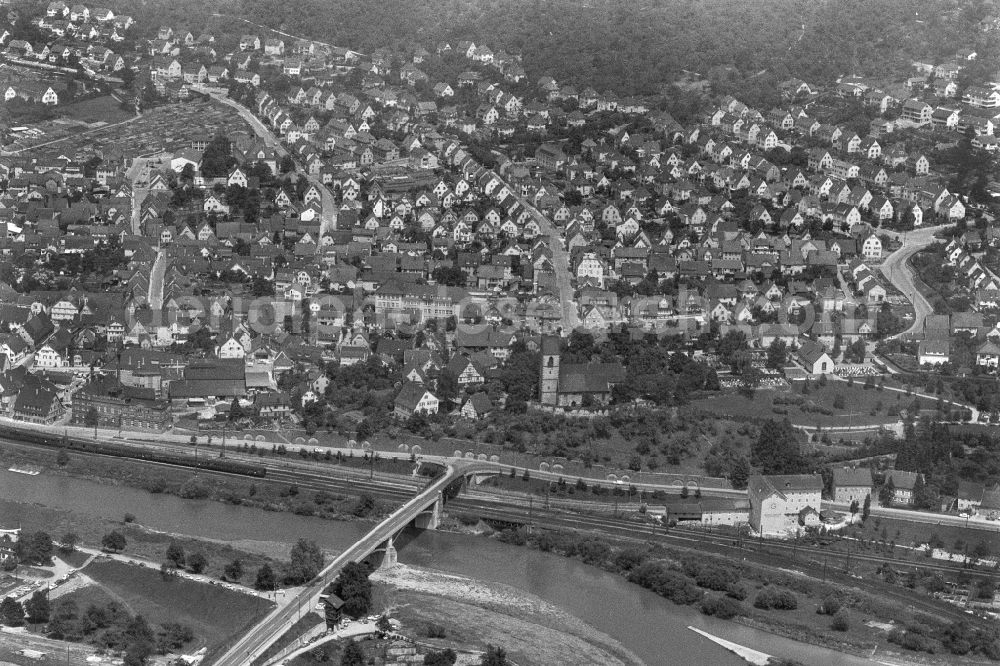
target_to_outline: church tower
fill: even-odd
[[[539,399],[542,405],[557,405],[560,365],[560,339],[556,336],[543,336],[541,343],[541,362]]]

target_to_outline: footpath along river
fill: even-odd
[[[576,561],[484,538],[443,532],[418,532],[399,549],[399,560],[403,563],[512,586],[540,597],[619,641],[650,666],[735,666],[744,662],[686,628],[691,625],[740,644],[814,666],[858,666],[875,662],[794,641],[725,621],[705,617],[692,608],[678,606],[619,577]],[[291,544],[301,537],[313,539],[323,548],[336,552],[357,540],[371,527],[367,523],[334,521],[223,504],[206,500],[192,500],[61,476],[27,476],[0,469],[0,526],[23,524],[28,530],[36,507],[118,521],[126,511],[136,516],[136,521],[149,529],[229,542],[241,548],[285,557]]]

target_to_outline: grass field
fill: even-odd
[[[206,646],[210,652],[224,644],[238,632],[248,627],[270,610],[270,604],[259,598],[231,591],[224,588],[178,578],[164,579],[158,571],[111,561],[97,561],[83,571],[99,585],[98,591],[89,593],[113,599],[125,605],[133,614],[140,613],[152,624],[176,622],[190,626],[196,635],[196,647]],[[89,587],[78,591],[82,596],[95,588]]]
[[[67,117],[89,123],[93,123],[103,121],[109,124],[120,122],[134,116],[132,112],[121,109],[118,101],[108,95],[84,100],[67,105],[59,107],[62,114]]]
[[[701,399],[692,403],[695,407],[719,416],[733,419],[788,418],[793,425],[828,427],[878,425],[896,422],[899,416],[889,413],[892,407],[903,408],[913,401],[902,393],[864,389],[862,382],[855,382],[851,387],[845,382],[830,380],[824,387],[812,382],[809,394],[802,394],[800,383],[791,391],[757,390],[752,399],[736,393]],[[833,407],[838,395],[843,401],[843,407]],[[791,399],[801,404],[780,404]]]
[[[0,597],[5,596],[7,592],[15,589],[22,584],[21,580],[10,575],[4,574],[0,576]]]
[[[910,547],[926,543],[935,535],[943,541],[946,549],[952,550],[956,541],[961,540],[973,546],[982,541],[989,545],[993,553],[1000,554],[1000,529],[988,530],[949,525],[931,525],[892,518],[878,517],[870,517],[861,533],[867,539],[882,539],[883,530],[889,540],[895,540],[898,545]]]

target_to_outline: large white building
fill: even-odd
[[[754,475],[748,481],[748,497],[750,504],[750,523],[754,530],[764,535],[787,535],[794,534],[796,530],[818,522],[818,513],[821,507],[822,479],[819,475]]]

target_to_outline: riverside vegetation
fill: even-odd
[[[875,589],[866,592],[851,586],[846,575],[839,583],[820,581],[745,560],[740,565],[719,556],[684,551],[653,544],[620,545],[599,537],[561,530],[510,528],[494,534],[499,541],[570,557],[619,575],[679,605],[697,606],[703,614],[759,626],[804,641],[859,651],[869,651],[873,639],[884,640],[911,651],[960,655],[978,655],[1000,660],[1000,629],[971,621],[950,622],[891,603]],[[865,616],[893,626],[886,635],[862,624]]]

